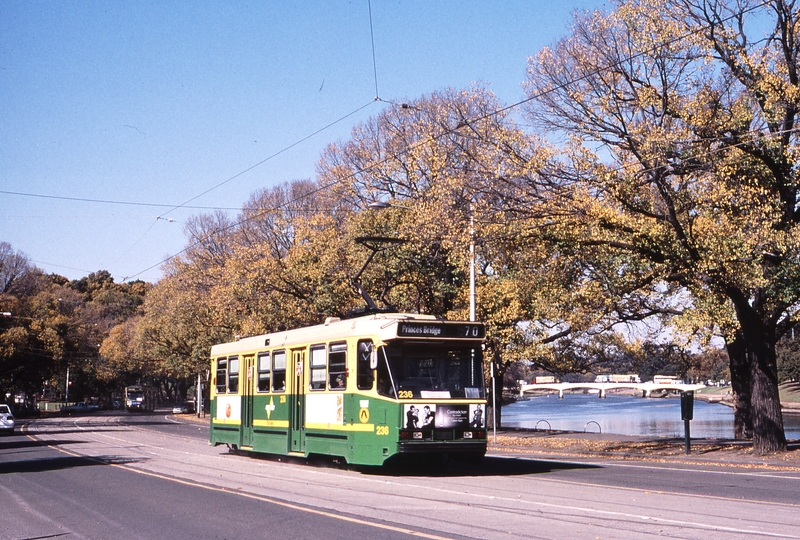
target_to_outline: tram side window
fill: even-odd
[[[347,343],[338,343],[336,344],[331,344],[329,348],[328,361],[328,381],[330,389],[339,390],[345,389],[347,385],[347,372],[346,367],[347,347]]]
[[[227,376],[227,358],[220,358],[217,360],[216,379],[216,392],[219,394],[226,392]]]
[[[272,357],[272,389],[276,392],[283,392],[286,388],[286,351],[274,351]]]
[[[361,390],[372,390],[374,382],[374,371],[371,367],[371,359],[373,348],[373,344],[371,340],[360,340],[357,346],[357,387]]]
[[[325,388],[326,374],[326,352],[324,344],[319,346],[312,346],[311,350],[310,367],[310,388],[313,390],[321,390]]]
[[[239,384],[239,357],[231,357],[229,360],[228,385],[228,391],[231,393],[237,393]]]
[[[269,353],[262,353],[258,355],[258,376],[257,387],[259,392],[268,392],[270,389],[270,377],[271,373],[270,366],[270,357]]]

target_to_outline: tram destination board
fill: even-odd
[[[464,338],[481,339],[485,338],[485,326],[481,323],[472,323],[414,322],[399,322],[397,333],[399,337],[449,338]]]

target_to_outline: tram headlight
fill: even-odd
[[[469,431],[467,431],[463,433],[463,438],[466,439],[472,439],[473,437],[473,432]]]

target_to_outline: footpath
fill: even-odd
[[[497,430],[496,437],[490,429],[487,437],[489,452],[546,459],[583,460],[603,459],[713,465],[723,467],[755,468],[800,471],[800,440],[790,440],[788,452],[763,455],[755,455],[751,442],[722,439],[690,439],[690,453],[685,453],[685,438],[652,438],[593,433],[562,432],[513,429]]]

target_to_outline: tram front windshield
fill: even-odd
[[[482,351],[480,347],[408,343],[393,343],[380,348],[378,367],[378,392],[391,397],[408,398],[466,398],[483,399],[485,395]]]

